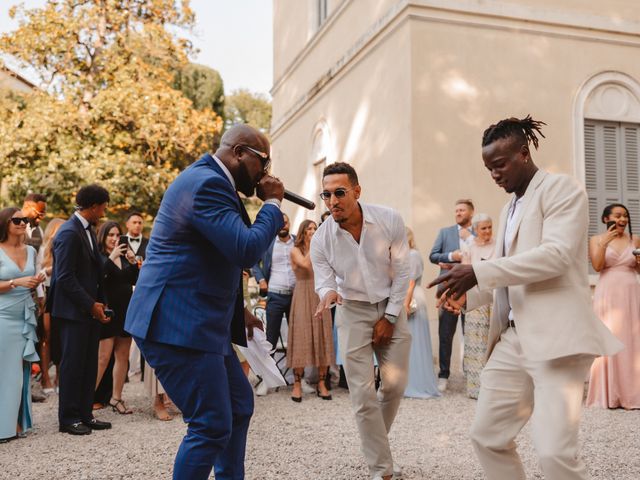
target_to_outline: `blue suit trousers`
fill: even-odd
[[[182,412],[184,420],[188,424],[187,433],[183,439],[176,456],[173,475],[173,480],[206,480],[214,467],[216,480],[244,480],[244,463],[247,433],[254,406],[253,392],[235,354],[227,356],[204,351],[175,346],[134,337],[143,355],[156,374],[170,398]]]

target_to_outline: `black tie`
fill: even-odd
[[[140,242],[140,238],[129,238],[129,242],[131,243],[136,242]]]
[[[245,327],[244,316],[243,280],[243,278],[241,274],[234,312],[234,315],[231,326],[231,331],[232,343],[242,346],[247,346]],[[241,217],[247,227],[251,227],[251,221],[247,212],[239,195],[236,193],[238,200]]]

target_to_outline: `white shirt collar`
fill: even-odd
[[[212,155],[212,157],[217,163],[223,171],[231,183],[234,189],[236,189],[236,185],[233,177],[228,169],[223,163],[216,155]]]
[[[78,211],[74,212],[74,213],[81,222],[84,229],[86,230],[89,225],[89,223]]]

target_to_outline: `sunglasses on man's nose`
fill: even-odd
[[[347,192],[351,190],[352,189],[338,188],[332,192],[326,191],[321,192],[319,197],[323,200],[329,200],[333,194],[338,199],[345,197]]]
[[[17,226],[21,224],[20,223],[28,224],[29,220],[29,218],[27,217],[12,217],[11,220],[12,223]]]

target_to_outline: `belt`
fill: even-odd
[[[273,293],[281,295],[291,295],[293,294],[293,290],[291,289],[268,289],[268,293]]]
[[[514,320],[508,320],[508,327],[514,328],[515,330],[516,326]]]

